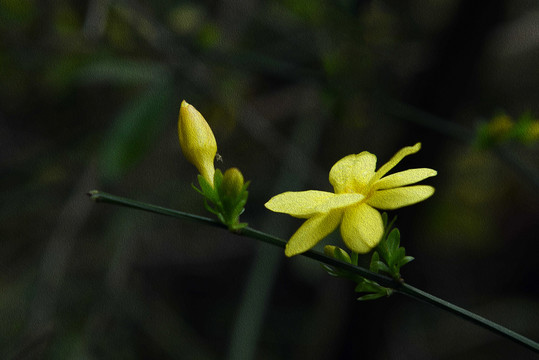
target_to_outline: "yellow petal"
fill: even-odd
[[[341,235],[346,246],[353,251],[360,253],[367,253],[379,243],[384,232],[382,218],[379,212],[366,204],[364,203],[345,209],[341,227]]]
[[[285,249],[285,255],[289,257],[305,252],[313,247],[325,237],[335,230],[341,220],[343,211],[339,210],[335,210],[325,214],[321,214],[308,219],[294,234],[288,242]]]
[[[343,194],[337,194],[324,202],[317,206],[316,205],[315,211],[321,213],[326,213],[332,210],[347,207],[354,204],[358,203],[364,199],[364,195],[359,194],[355,193],[347,193]]]
[[[415,153],[419,151],[421,147],[421,143],[417,143],[413,146],[405,147],[400,150],[386,163],[377,171],[374,176],[371,180],[371,184],[380,179],[388,172],[400,162],[404,157]]]
[[[346,156],[333,165],[330,171],[329,178],[330,183],[332,184],[336,193],[354,192],[359,193],[370,181],[374,174],[376,163],[376,156],[368,152],[364,151],[359,154],[354,154]]]
[[[310,190],[309,191],[293,192],[287,192],[279,194],[271,198],[265,205],[265,207],[272,211],[277,212],[285,213],[298,218],[307,218],[319,212],[316,207],[320,205],[336,195],[332,193],[322,191]]]
[[[376,208],[386,210],[391,210],[417,203],[426,199],[434,193],[434,189],[432,186],[422,185],[414,185],[416,186],[402,187],[385,190],[376,191],[367,201],[368,204]]]
[[[387,189],[399,187],[416,183],[430,177],[437,175],[437,171],[432,169],[424,168],[419,168],[417,169],[411,169],[400,172],[386,176],[377,181],[374,185],[374,189]]]

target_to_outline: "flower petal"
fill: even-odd
[[[420,168],[416,169],[411,169],[400,172],[383,177],[379,180],[373,185],[375,189],[387,189],[399,187],[416,183],[430,177],[437,175],[437,171],[427,168]]]
[[[426,199],[432,195],[435,191],[432,186],[422,185],[414,185],[416,186],[401,187],[392,189],[376,191],[367,201],[368,204],[376,208],[386,210],[391,210],[417,203]]]
[[[330,171],[329,178],[330,183],[332,184],[336,193],[354,192],[359,193],[369,182],[374,174],[376,163],[376,156],[366,151],[356,154],[349,155],[343,158],[333,165]]]
[[[388,172],[400,162],[405,156],[413,154],[419,151],[421,147],[421,143],[417,143],[413,146],[405,147],[398,151],[389,161],[379,168],[379,169],[371,180],[371,184],[380,179]]]
[[[309,219],[295,232],[288,242],[285,249],[285,255],[289,257],[305,252],[313,247],[325,237],[335,230],[341,220],[343,211],[335,210],[325,214],[320,214]]]
[[[382,218],[379,212],[375,209],[363,203],[356,206],[351,207],[345,210],[341,226],[341,235],[346,246],[353,251],[360,253],[367,253],[379,243],[384,231]]]
[[[326,213],[332,210],[346,207],[362,201],[365,197],[364,195],[355,193],[346,193],[344,194],[336,194],[335,196],[331,197],[326,201],[317,206],[314,210],[319,213]]]
[[[336,195],[332,193],[323,191],[309,190],[310,191],[292,192],[287,192],[279,194],[271,198],[265,205],[265,207],[272,211],[277,212],[285,213],[298,218],[308,218],[319,212],[315,208]]]

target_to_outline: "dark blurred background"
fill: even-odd
[[[478,129],[497,115],[539,115],[539,3],[534,0],[495,0],[484,3],[464,0],[402,1],[305,0],[139,1],[0,0],[0,158],[1,164],[0,359],[533,359],[534,353],[433,307],[398,295],[371,302],[357,302],[353,284],[327,275],[316,262],[299,256],[288,260],[281,249],[193,223],[90,201],[85,194],[92,188],[197,214],[206,214],[200,196],[191,189],[197,170],[182,157],[177,139],[177,115],[182,98],[198,108],[213,128],[223,160],[215,164],[223,170],[236,165],[251,182],[249,203],[242,219],[254,227],[288,239],[302,221],[267,211],[262,205],[273,195],[288,190],[332,190],[327,178],[330,167],[345,155],[366,150],[376,154],[380,165],[400,148],[421,141],[424,148],[396,168],[431,167],[439,174],[425,183],[436,186],[436,194],[424,203],[394,211],[405,248],[417,259],[402,270],[409,283],[487,317],[537,341],[539,337],[538,149],[537,142],[496,141],[496,127],[488,146],[478,146]],[[323,243],[341,243],[336,233]]]

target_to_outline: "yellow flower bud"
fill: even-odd
[[[233,199],[237,198],[241,191],[244,185],[244,179],[242,174],[239,169],[235,168],[230,168],[224,173],[221,187],[225,195]]]
[[[191,105],[184,100],[181,105],[178,122],[178,132],[180,145],[183,153],[187,160],[193,164],[204,178],[208,181],[208,183],[213,185],[215,169],[214,166],[214,160],[217,150],[216,140],[210,127],[202,115]]]
[[[330,245],[326,245],[324,248],[324,254],[329,257],[334,258],[334,252],[336,248],[336,246]]]
[[[324,248],[324,254],[329,257],[337,259],[344,262],[351,263],[351,259],[348,253],[342,249],[338,247],[331,245],[326,245]]]

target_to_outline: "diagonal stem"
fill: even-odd
[[[313,250],[309,250],[301,255],[315,260],[353,273],[378,283],[383,286],[391,288],[402,294],[427,303],[449,312],[463,319],[509,339],[539,354],[539,343],[536,342],[498,324],[467,310],[412,286],[370,271],[364,268],[340,261]],[[97,202],[103,202],[123,206],[154,213],[199,222],[208,225],[226,229],[226,226],[215,220],[209,218],[158,206],[93,190],[88,193],[91,199]],[[286,246],[286,241],[272,235],[248,227],[241,230],[240,235],[250,237],[282,248]]]

